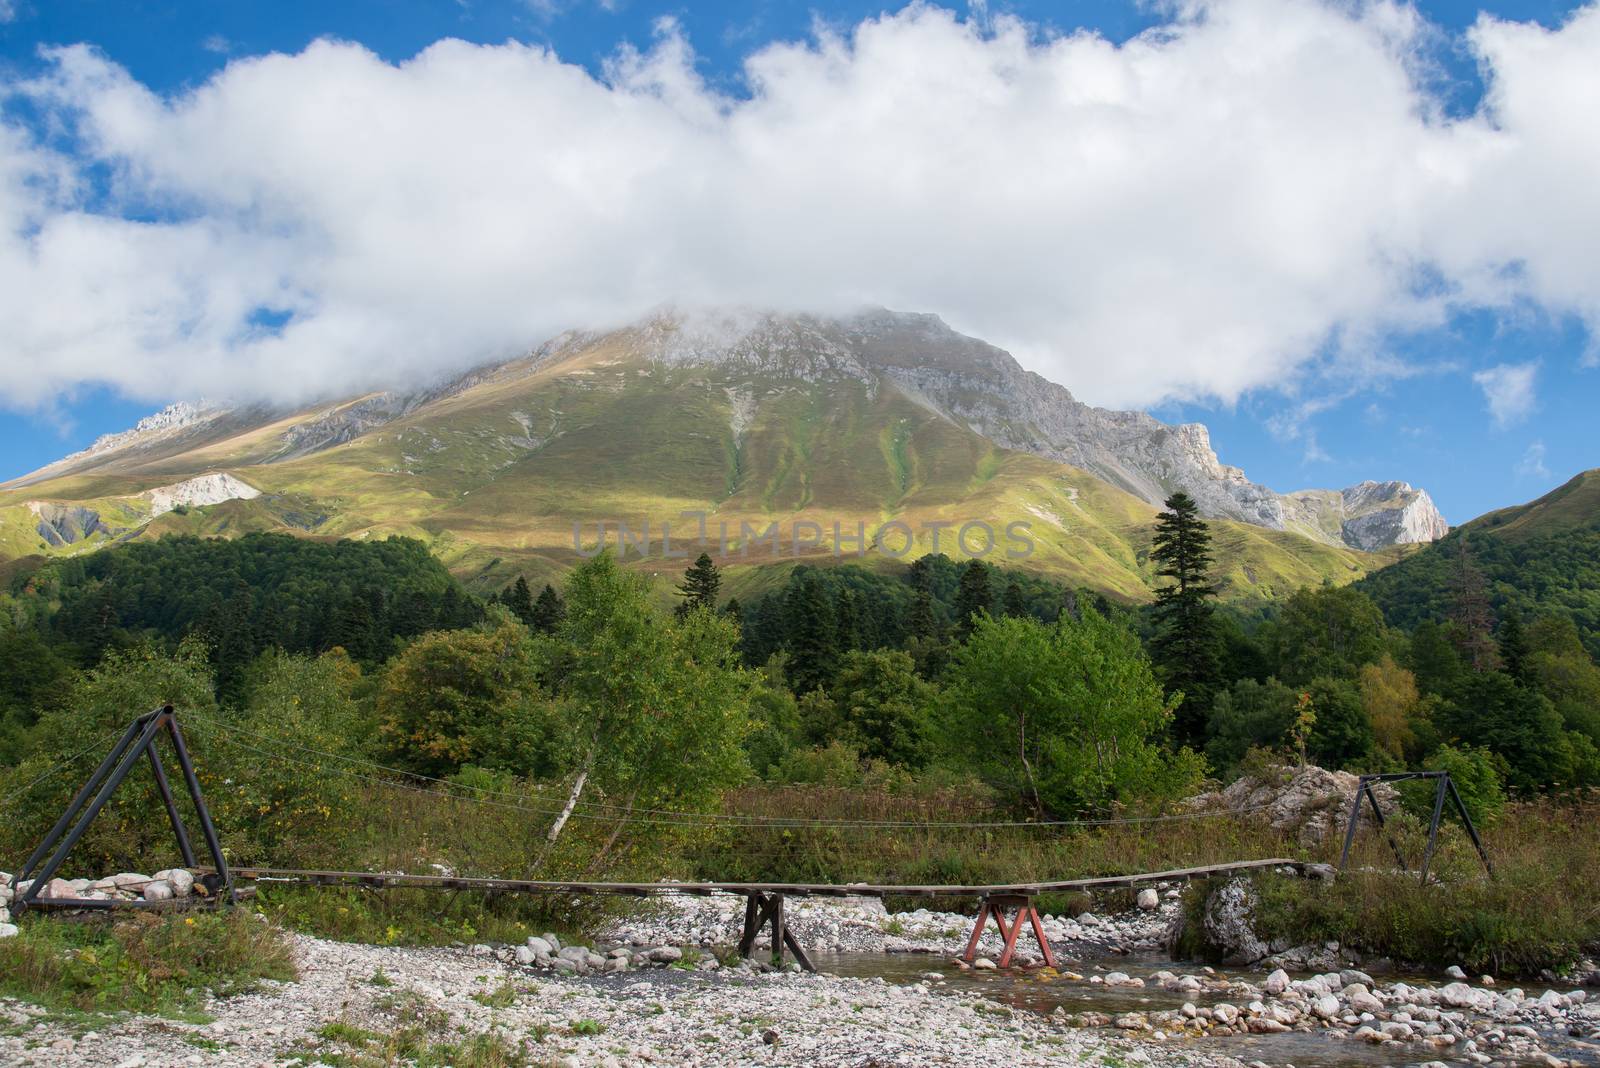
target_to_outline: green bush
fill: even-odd
[[[156,1012],[171,1015],[192,1009],[207,992],[225,996],[248,991],[262,979],[291,980],[297,977],[290,949],[277,926],[236,908],[225,912],[187,915],[142,913],[110,924],[64,922],[50,916],[24,916],[17,936],[0,942],[0,993],[60,1010]]]

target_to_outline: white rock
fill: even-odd
[[[1446,976],[1456,980],[1467,980],[1467,975],[1461,967],[1453,965],[1445,969]]]
[[[1141,910],[1152,911],[1160,908],[1160,898],[1158,892],[1152,888],[1147,888],[1140,891],[1137,897],[1137,905]]]
[[[153,880],[143,886],[142,895],[146,901],[153,901],[170,900],[174,896],[171,884],[163,880]]]
[[[192,892],[195,882],[195,878],[188,870],[180,868],[157,871],[152,878],[168,882],[175,897],[186,897]]]
[[[1312,1008],[1313,1013],[1322,1019],[1334,1019],[1339,1015],[1340,1005],[1338,998],[1331,994],[1324,994],[1316,1000]]]
[[[515,959],[518,964],[526,966],[534,964],[539,958],[535,951],[526,946],[518,946],[515,951]]]
[[[15,937],[19,934],[19,928],[14,924],[7,922],[0,922],[0,939]]]
[[[526,941],[525,947],[538,957],[548,957],[553,955],[555,951],[554,947],[544,938],[537,936],[530,936]]]
[[[1266,979],[1263,988],[1268,995],[1279,996],[1289,988],[1290,978],[1284,969],[1276,969]]]

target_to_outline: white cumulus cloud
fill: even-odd
[[[1473,380],[1484,392],[1491,417],[1496,427],[1505,428],[1520,422],[1532,414],[1537,402],[1535,381],[1538,369],[1537,361],[1519,364],[1500,364],[1473,374]]]
[[[562,329],[623,323],[661,304],[736,304],[825,311],[868,303],[939,313],[1097,403],[1147,405],[1174,398],[1222,398],[1291,381],[1311,362],[1367,368],[1390,332],[1432,328],[1456,308],[1535,306],[1600,328],[1600,286],[1589,241],[1600,221],[1600,6],[1585,7],[1557,29],[1482,18],[1463,42],[1479,58],[1490,89],[1478,113],[1450,118],[1432,93],[1425,60],[1434,34],[1409,7],[1383,1],[1209,0],[1178,5],[1168,23],[1119,45],[1088,32],[1054,37],[1003,15],[979,22],[925,4],[753,52],[745,62],[748,95],[727,97],[699,79],[691,46],[669,23],[650,52],[619,51],[600,78],[540,47],[443,41],[398,64],[351,44],[321,40],[299,54],[236,58],[206,84],[160,96],[90,47],[56,50],[43,78],[0,84],[0,99],[24,97],[52,132],[49,142],[14,121],[0,132],[0,401],[26,408],[95,382],[148,398],[181,393],[288,400],[424,375],[518,351]]]

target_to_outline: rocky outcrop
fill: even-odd
[[[206,506],[237,499],[253,499],[261,495],[261,491],[227,473],[213,472],[173,484],[146,491],[140,495],[150,502],[152,518],[166,513],[180,506]]]
[[[1258,904],[1253,884],[1248,878],[1234,878],[1210,895],[1205,904],[1202,919],[1204,943],[1215,950],[1223,964],[1233,966],[1249,965],[1267,956],[1272,949],[1255,931],[1253,923],[1254,911]]]
[[[1353,773],[1328,770],[1311,765],[1295,768],[1280,765],[1260,775],[1245,775],[1222,790],[1190,798],[1189,807],[1201,811],[1223,811],[1264,820],[1277,830],[1296,834],[1303,843],[1314,844],[1344,830],[1360,778]],[[1386,815],[1398,804],[1398,791],[1386,784],[1376,784],[1373,789]],[[1370,818],[1364,806],[1363,819]]]
[[[1347,517],[1341,524],[1341,537],[1347,544],[1368,551],[1389,545],[1432,542],[1448,534],[1449,527],[1427,493],[1404,482],[1363,482],[1341,493],[1343,509]]]
[[[36,532],[51,547],[60,547],[77,543],[98,533],[113,533],[96,510],[81,506],[45,501],[29,501],[26,506],[37,519]]]

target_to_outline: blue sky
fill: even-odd
[[[1428,488],[1452,522],[1538,495],[1598,461],[1589,414],[1599,394],[1592,333],[1572,307],[1522,296],[1456,305],[1421,326],[1396,326],[1387,312],[1372,319],[1360,346],[1388,370],[1355,371],[1349,359],[1297,356],[1277,372],[1198,380],[1199,400],[1146,403],[1162,419],[1206,422],[1222,459],[1277,489],[1346,485],[1363,478],[1400,478]],[[520,0],[223,3],[176,0],[0,0],[0,63],[11,80],[48,77],[57,62],[42,57],[42,47],[85,43],[159,99],[178,99],[204,85],[232,60],[271,52],[298,53],[319,37],[356,42],[389,63],[403,63],[443,37],[494,46],[511,40],[543,45],[601,81],[624,43],[648,54],[662,42],[660,18],[671,18],[693,50],[692,68],[714,92],[737,98],[750,94],[742,69],[747,57],[773,42],[808,41],[821,25],[848,35],[858,23],[899,8],[857,3],[670,4],[631,0],[535,4]],[[79,370],[35,395],[0,392],[0,479],[13,477],[130,424],[165,401],[194,395],[182,371],[205,362],[198,347],[136,381]],[[1087,28],[1118,44],[1171,18],[1164,6],[1098,1],[1077,3],[996,3],[956,12],[959,20],[987,24],[996,17],[1017,16],[1035,39]],[[1483,92],[1479,61],[1462,37],[1480,17],[1480,5],[1438,2],[1418,5],[1434,36],[1418,49],[1432,65],[1428,91],[1449,115],[1471,116]],[[1076,381],[1071,363],[1050,363],[1047,331],[1010,339],[1022,360],[1094,401],[1097,387],[1122,398],[1128,387]],[[1551,0],[1504,0],[1482,6],[1499,19],[1560,27],[1576,6]],[[1527,388],[1494,415],[1483,376],[1494,368],[1519,368]],[[990,336],[1007,311],[926,306],[968,329]],[[932,305],[940,288],[886,282],[880,302],[903,307],[908,293]],[[49,139],[48,119],[14,97],[1,114]],[[106,165],[85,160],[82,172],[92,180]],[[1128,314],[1160,318],[1161,302]],[[25,361],[29,353],[12,349],[0,359]],[[195,210],[162,203],[155,213]],[[267,312],[292,321],[305,312]]]

